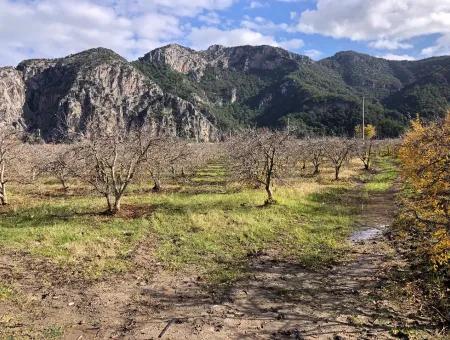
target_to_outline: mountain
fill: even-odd
[[[50,59],[28,60],[20,63],[16,69],[8,68],[0,69],[0,93],[3,93],[3,104],[0,108],[0,119],[11,123],[15,121],[30,131],[38,134],[46,140],[57,140],[63,138],[70,133],[84,133],[88,121],[95,120],[102,129],[110,129],[115,123],[127,128],[148,121],[152,126],[155,134],[161,133],[180,136],[200,141],[209,141],[217,138],[217,131],[214,117],[207,112],[199,110],[191,103],[164,91],[135,68],[123,58],[110,50],[99,48],[86,51],[60,59]]]
[[[367,121],[376,125],[381,136],[397,136],[418,113],[425,119],[434,119],[441,116],[449,109],[450,93],[450,57],[431,58],[419,61],[392,61],[350,51],[338,53],[334,56],[315,62],[307,57],[288,52],[282,49],[268,46],[244,46],[228,48],[214,45],[204,51],[197,51],[178,45],[169,45],[150,52],[132,64],[163,88],[212,112],[217,118],[220,129],[232,129],[244,125],[283,127],[288,123],[304,134],[352,134],[356,125],[361,122],[362,96],[366,96],[367,110]]]
[[[15,68],[0,68],[0,121],[17,124],[49,140],[56,139],[72,131],[83,132],[87,121],[96,118],[105,129],[117,123],[128,126],[148,120],[153,124],[155,133],[166,133],[202,141],[217,140],[220,131],[233,130],[248,126],[263,126],[282,128],[289,124],[301,135],[314,134],[352,135],[355,126],[361,122],[362,96],[366,96],[366,121],[376,125],[379,136],[397,136],[417,114],[426,119],[436,119],[449,110],[450,94],[450,57],[431,58],[418,61],[392,61],[350,51],[338,53],[332,57],[316,62],[307,57],[269,46],[252,46],[226,47],[214,45],[203,52],[173,44],[153,50],[131,63],[109,50],[100,48],[90,50],[63,58],[50,60],[45,59],[24,61]]]

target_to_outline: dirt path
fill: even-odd
[[[165,339],[364,339],[381,339],[404,335],[399,329],[413,329],[418,339],[428,335],[423,329],[430,321],[419,314],[416,302],[399,296],[399,280],[392,281],[405,265],[397,256],[383,234],[385,226],[391,224],[394,212],[393,199],[394,191],[373,195],[362,209],[359,232],[352,236],[352,251],[344,261],[335,267],[316,271],[307,270],[293,263],[276,261],[266,254],[253,258],[250,264],[251,279],[239,282],[226,291],[216,291],[205,286],[196,276],[182,277],[164,271],[148,252],[152,245],[142,243],[135,253],[136,270],[128,274],[101,281],[87,282],[77,278],[76,273],[59,273],[55,266],[22,253],[5,253],[0,256],[0,273],[2,280],[12,283],[22,296],[15,301],[0,302],[0,337],[11,335],[33,338],[59,336],[57,325],[64,328],[64,339],[156,339],[160,336]]]

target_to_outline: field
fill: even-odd
[[[338,182],[333,180],[333,169],[325,168],[319,176],[311,177],[312,168],[304,170],[305,175],[289,178],[277,184],[274,193],[278,204],[263,206],[264,190],[242,186],[232,180],[221,162],[210,163],[183,182],[168,181],[160,193],[151,193],[151,183],[133,184],[124,200],[119,216],[104,215],[104,200],[79,183],[72,183],[68,192],[62,191],[58,183],[49,177],[32,184],[11,187],[11,201],[15,203],[0,209],[0,337],[62,338],[154,338],[159,335],[169,338],[192,338],[291,337],[298,333],[311,338],[317,337],[317,327],[329,327],[323,335],[351,334],[356,331],[386,337],[408,330],[410,335],[423,334],[424,320],[409,301],[400,301],[401,312],[387,297],[397,285],[386,283],[386,290],[373,295],[372,287],[377,285],[381,276],[387,283],[389,269],[402,267],[390,245],[378,239],[379,247],[373,249],[372,240],[352,243],[349,238],[357,230],[381,227],[392,219],[393,195],[391,188],[396,177],[395,163],[390,158],[378,158],[376,172],[364,172],[356,158],[347,163]],[[367,298],[383,311],[377,317],[357,308]],[[310,309],[310,320],[288,316],[299,303]],[[333,301],[345,301],[347,310],[330,310],[324,307]],[[316,291],[319,304],[315,306],[308,291]],[[331,293],[322,286],[323,279],[333,288]],[[375,250],[383,259],[370,257]],[[383,304],[387,298],[390,302],[389,309]]]

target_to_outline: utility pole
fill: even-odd
[[[362,139],[365,140],[365,98],[363,95],[362,108]]]

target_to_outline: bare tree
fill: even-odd
[[[228,151],[230,157],[233,162],[233,172],[237,175],[240,180],[263,185],[267,194],[267,198],[264,204],[271,204],[276,202],[273,197],[272,185],[275,178],[280,178],[286,173],[289,168],[289,142],[290,136],[288,132],[280,131],[274,131],[266,130],[248,130],[233,138],[229,144]]]
[[[356,153],[359,159],[363,162],[364,168],[366,170],[370,170],[371,168],[373,157],[375,156],[377,144],[376,141],[372,140],[358,140],[356,144]]]
[[[162,188],[161,181],[171,175],[174,176],[177,168],[182,166],[182,165],[192,153],[190,148],[186,141],[182,141],[174,138],[162,138],[153,144],[147,155],[145,163],[145,167],[149,172],[153,182],[152,192],[160,192]]]
[[[287,147],[290,149],[291,162],[295,169],[300,168],[300,175],[302,175],[306,169],[306,165],[308,161],[309,155],[308,150],[308,146],[306,140],[300,139],[295,139],[293,138],[288,141]]]
[[[320,172],[320,168],[324,161],[325,156],[326,140],[322,138],[318,138],[316,139],[309,139],[308,138],[307,143],[309,154],[309,158],[314,168],[313,175],[318,175]]]
[[[73,145],[63,144],[53,145],[46,145],[47,162],[41,165],[40,171],[48,174],[55,177],[60,183],[64,191],[68,192],[69,188],[69,180],[74,177],[78,172],[76,168],[78,166],[78,162],[76,160],[76,147]]]
[[[339,180],[339,176],[341,168],[344,162],[349,159],[351,153],[354,149],[355,141],[351,139],[341,138],[328,138],[326,141],[325,153],[324,154],[326,159],[328,159],[334,168],[335,172],[335,180]]]
[[[0,205],[8,205],[7,185],[9,178],[12,172],[11,167],[12,163],[18,153],[18,150],[21,144],[18,131],[12,128],[0,125]]]
[[[78,153],[82,163],[81,171],[78,172],[80,177],[93,186],[96,191],[104,196],[107,202],[108,209],[107,213],[114,214],[120,211],[122,198],[132,180],[136,174],[142,171],[142,167],[147,157],[150,147],[155,144],[157,139],[148,131],[143,128],[137,128],[130,131],[117,127],[111,131],[100,133],[98,129],[95,133],[89,133],[78,149]]]

